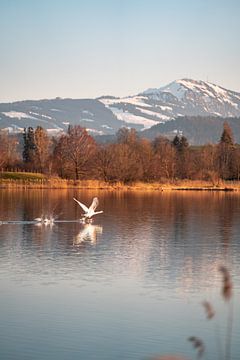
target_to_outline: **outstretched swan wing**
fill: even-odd
[[[79,201],[77,199],[73,198],[80,206],[84,211],[86,213],[90,210],[86,207],[88,206],[86,206]]]
[[[99,204],[98,198],[96,197],[94,197],[91,205],[89,209],[90,210],[95,211],[95,210]]]

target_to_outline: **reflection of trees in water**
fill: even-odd
[[[90,254],[96,252],[95,262],[104,262],[106,267],[117,273],[126,272],[147,280],[148,283],[161,286],[163,279],[168,279],[176,288],[187,289],[192,287],[209,286],[214,276],[210,279],[205,274],[209,272],[214,273],[213,269],[217,263],[225,261],[223,247],[228,249],[228,257],[236,256],[236,248],[234,255],[230,246],[232,239],[237,236],[239,205],[240,200],[238,194],[191,192],[151,192],[147,193],[135,192],[109,192],[65,190],[29,190],[16,192],[1,192],[0,197],[2,204],[0,211],[0,219],[30,220],[42,214],[42,209],[53,209],[56,203],[60,204],[61,219],[75,220],[80,217],[79,208],[74,204],[73,196],[77,196],[84,202],[89,203],[94,195],[98,196],[104,212],[103,216],[99,217],[101,225],[73,223],[57,223],[52,227],[28,225],[19,226],[18,242],[21,246],[26,248],[30,245],[32,254],[47,250],[53,257],[71,256],[74,245],[81,245],[82,263],[87,262]],[[16,242],[11,233],[11,225],[2,225],[1,229],[2,237]],[[91,247],[86,245],[95,243],[102,231],[104,226],[104,234],[101,238],[101,246]]]
[[[178,242],[182,242],[185,238],[187,234],[188,226],[188,221],[189,213],[191,209],[189,205],[189,199],[183,200],[185,199],[181,196],[176,196],[174,200],[171,205],[172,205],[171,211],[172,213],[172,222],[174,230],[174,234],[173,241],[176,245]]]
[[[227,252],[229,246],[231,242],[232,236],[232,232],[234,219],[235,209],[235,201],[234,197],[231,196],[231,194],[225,194],[227,201],[223,201],[225,202],[219,204],[218,215],[219,227],[219,231],[222,245],[226,252]]]
[[[35,256],[39,254],[43,255],[46,251],[54,252],[58,245],[58,240],[56,236],[56,231],[58,226],[53,223],[49,224],[39,223],[33,224],[22,224],[22,234],[20,238],[22,243],[22,247],[27,251],[31,251],[31,253]]]
[[[62,209],[62,204],[66,203],[66,199],[68,194],[67,190],[63,189],[59,190],[43,189],[26,190],[22,189],[12,189],[10,190],[4,190],[0,191],[0,200],[1,204],[0,213],[0,220],[7,220],[28,221],[46,214],[46,215],[56,213],[56,214],[61,213]]]
[[[166,198],[164,194],[157,204],[154,200],[151,203],[154,214],[158,213],[159,217],[152,225],[148,244],[139,244],[147,255],[142,264],[145,268],[142,272],[145,277],[161,286],[162,279],[167,276],[171,278],[171,282],[184,289],[193,287],[210,286],[218,277],[216,272],[217,264],[225,262],[224,254],[221,250],[221,235],[219,238],[219,233],[224,235],[225,240],[229,241],[232,236],[232,229],[234,225],[232,221],[233,214],[236,214],[237,198],[230,199],[223,194],[201,193],[202,194],[184,193],[166,195]],[[212,273],[211,279],[205,275],[209,272]],[[227,215],[223,221],[219,220],[226,213]]]

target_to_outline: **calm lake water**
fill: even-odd
[[[166,192],[133,193],[97,191],[37,190],[14,191],[0,190],[0,199],[0,251],[0,359],[7,360],[67,360],[94,360],[143,359],[154,354],[181,353],[193,359],[196,353],[186,339],[190,336],[197,336],[203,339],[206,347],[206,359],[212,360],[219,359],[219,346],[216,337],[220,336],[224,348],[229,307],[221,296],[221,276],[217,267],[222,264],[231,269],[234,283],[234,318],[232,340],[232,359],[240,360],[240,348],[240,194],[197,192]],[[103,214],[97,216],[92,224],[84,225],[77,221],[81,215],[81,210],[73,200],[73,195],[88,205],[94,196],[99,196],[99,210],[104,210]],[[59,214],[58,222],[52,226],[32,224],[33,218],[52,213]],[[207,321],[202,304],[203,299],[211,301],[217,312],[216,320]]]

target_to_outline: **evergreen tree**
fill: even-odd
[[[34,129],[31,127],[27,127],[29,128],[24,128],[23,137],[24,144],[23,155],[23,160],[25,163],[29,163],[33,161],[34,150],[35,148],[34,133]]]
[[[189,146],[187,138],[184,136],[182,136],[180,140],[179,149],[181,151],[187,150]]]
[[[189,145],[186,137],[184,136],[178,137],[180,136],[176,135],[173,140],[173,145],[176,150],[177,164],[176,169],[177,177],[182,178],[182,179],[187,177],[189,172]]]
[[[223,130],[220,141],[221,144],[226,144],[231,146],[235,143],[234,142],[232,131],[228,123],[226,121],[223,126]]]
[[[172,143],[174,147],[178,150],[178,149],[180,146],[180,139],[178,135],[176,135],[173,140]]]
[[[221,178],[227,180],[225,179],[230,179],[234,176],[233,173],[234,163],[233,165],[234,151],[234,142],[231,128],[227,122],[225,122],[223,127],[223,131],[220,140],[218,147],[219,171]]]

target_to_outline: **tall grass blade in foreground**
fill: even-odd
[[[225,351],[221,350],[221,344],[219,330],[217,327],[217,335],[216,337],[217,341],[217,345],[219,360],[223,359],[227,360],[231,360],[231,346],[233,323],[234,318],[233,313],[233,285],[231,276],[229,270],[225,266],[221,265],[218,270],[222,275],[222,286],[221,293],[224,300],[229,304],[228,313],[226,334]],[[192,344],[197,351],[197,357],[200,358],[205,354],[205,346],[203,341],[199,338],[195,336],[188,337],[188,339]],[[212,305],[209,301],[203,301],[202,304],[205,310],[207,319],[210,320],[215,317],[215,311]],[[186,358],[176,355],[165,355],[153,358],[150,360],[187,360]]]
[[[187,339],[192,343],[193,347],[197,350],[197,354],[198,358],[202,357],[205,351],[205,347],[203,341],[200,339],[194,336],[190,337]]]
[[[228,269],[224,266],[220,266],[219,269],[222,275],[222,295],[225,301],[230,303],[229,304],[228,314],[227,325],[226,339],[225,350],[225,359],[227,360],[231,360],[231,342],[232,338],[233,320],[233,297],[232,299],[233,291],[233,285],[230,273]]]
[[[222,350],[220,334],[219,330],[219,326],[217,322],[214,324],[216,325],[215,329],[216,347],[218,354],[218,356],[219,360],[222,360],[222,355],[223,351]],[[205,310],[206,316],[208,320],[212,320],[215,316],[215,311],[212,305],[209,301],[203,301],[202,304]]]
[[[208,319],[210,320],[211,319],[215,316],[215,312],[213,308],[213,307],[210,302],[206,301],[202,301],[204,302],[202,304],[205,310],[207,318]]]

